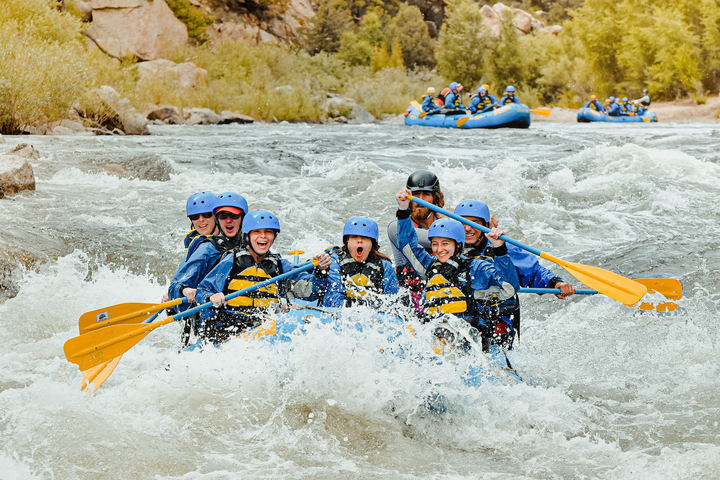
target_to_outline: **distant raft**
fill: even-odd
[[[528,128],[531,122],[529,106],[522,104],[509,104],[489,112],[472,115],[467,111],[428,114],[421,117],[422,110],[418,102],[412,101],[405,114],[405,125],[414,126],[414,125],[432,127],[469,129],[480,128]]]
[[[594,110],[590,108],[579,108],[577,116],[577,122],[582,123],[596,122],[627,123],[642,123],[659,122],[654,111],[650,111],[646,112],[642,115],[626,116],[610,116],[605,113]]]

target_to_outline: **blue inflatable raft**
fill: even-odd
[[[414,126],[414,125],[432,127],[469,129],[480,128],[528,128],[531,122],[529,106],[522,104],[509,104],[489,112],[472,115],[467,111],[459,111],[444,113],[433,113],[421,116],[423,112],[418,102],[413,101],[406,112],[405,117],[405,125]]]
[[[305,334],[311,326],[320,324],[331,326],[336,329],[349,328],[362,332],[365,328],[374,328],[387,337],[388,345],[379,351],[384,354],[392,354],[417,358],[425,362],[443,362],[456,355],[468,354],[468,347],[480,351],[481,347],[473,341],[462,341],[461,335],[454,334],[438,336],[436,332],[426,350],[418,355],[410,355],[403,346],[401,335],[416,335],[411,326],[400,317],[383,313],[374,313],[372,322],[363,323],[357,322],[348,323],[340,321],[343,309],[326,307],[319,308],[311,304],[282,314],[244,333],[241,338],[250,341],[256,340],[274,343],[291,342],[300,334]],[[486,382],[508,384],[516,384],[522,381],[510,364],[504,351],[498,347],[492,345],[489,352],[483,356],[487,361],[467,368],[462,374],[462,381],[469,386],[479,386]],[[461,341],[453,342],[454,337]]]
[[[653,110],[646,112],[642,115],[626,116],[610,116],[605,113],[589,108],[579,108],[577,116],[577,122],[581,123],[598,122],[623,123],[649,123],[658,121],[657,116]]]

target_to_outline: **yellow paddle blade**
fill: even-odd
[[[537,115],[548,117],[550,117],[551,111],[550,109],[543,108],[539,108],[537,109],[530,109],[529,111]]]
[[[638,282],[641,283],[647,287],[649,293],[659,293],[669,300],[678,300],[682,298],[682,285],[680,281],[676,279],[666,278],[650,278],[646,279],[634,279]],[[678,305],[673,302],[662,302],[658,304],[644,302],[637,306],[642,310],[656,310],[662,312],[671,312],[677,309]]]
[[[566,270],[579,281],[591,288],[626,305],[631,306],[638,302],[647,292],[647,287],[641,283],[631,280],[620,275],[600,268],[566,261],[557,258],[542,251],[540,256],[562,267]]]
[[[646,117],[641,117],[644,122],[648,123],[650,122],[650,118]]]
[[[428,114],[426,113],[428,112],[424,112],[424,111],[419,114],[418,118],[421,119]]]
[[[99,309],[84,313],[79,320],[79,331],[81,335],[110,325],[123,324],[132,324],[141,323],[146,320],[153,314],[162,310],[182,303],[181,299],[177,299],[172,301],[160,304],[144,303],[125,303]]]
[[[457,121],[456,125],[457,127],[461,127],[463,125],[471,118],[473,117],[469,116],[466,116],[468,117],[464,117],[458,120]]]
[[[135,325],[115,325],[93,331],[68,340],[63,347],[66,357],[69,361],[78,365],[82,372],[110,361],[115,358],[122,355],[155,329],[174,321],[173,317],[169,317],[159,322]]]
[[[420,111],[422,111],[422,107],[421,106],[417,101],[414,100],[410,102],[413,107]]]
[[[88,394],[94,393],[107,379],[112,373],[118,364],[122,356],[118,356],[111,360],[100,365],[91,368],[83,372],[83,378],[81,388],[81,390],[86,390]]]

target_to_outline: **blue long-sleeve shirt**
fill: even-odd
[[[461,110],[465,108],[461,101],[459,97],[456,96],[455,92],[450,91],[445,98],[444,108],[451,109],[457,109]],[[455,106],[456,100],[458,104]]]
[[[601,103],[597,100],[590,100],[583,105],[583,108],[591,108],[601,112],[605,112],[605,110]]]
[[[521,103],[516,94],[511,97],[506,94],[501,98],[500,103],[500,105],[503,106],[507,104],[508,103],[515,103],[519,104]]]
[[[423,97],[422,105],[421,106],[423,111],[430,113],[436,110],[436,107],[434,103],[434,98],[432,95],[428,94]]]
[[[347,305],[347,292],[344,284],[342,280],[338,254],[334,253],[331,256],[332,262],[329,268],[329,273],[326,279],[318,279],[314,276],[314,291],[323,290],[326,292],[324,296],[324,305],[330,307],[341,307]],[[394,268],[389,260],[381,259],[383,270],[383,278],[382,293],[386,295],[391,295],[397,293],[399,289],[398,280]]]
[[[185,287],[196,288],[205,277],[212,269],[220,258],[222,253],[213,243],[208,237],[200,236],[196,236],[191,242],[188,247],[188,252],[186,256],[179,266],[170,284],[168,295],[171,300],[183,297],[182,291]],[[183,311],[190,307],[187,303],[177,307],[178,311]]]
[[[611,116],[619,116],[621,113],[621,107],[618,103],[614,102],[613,102],[607,111],[607,114]]]

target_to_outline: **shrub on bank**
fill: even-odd
[[[0,95],[0,133],[19,134],[24,126],[50,122],[64,118],[74,102],[87,90],[92,81],[92,76],[87,67],[87,58],[84,48],[79,40],[81,24],[77,19],[50,9],[44,0],[6,0],[0,6]]]

